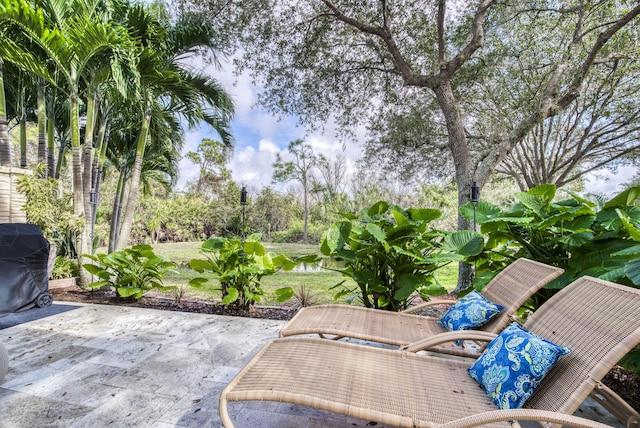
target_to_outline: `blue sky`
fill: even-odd
[[[257,192],[263,187],[270,185],[273,171],[272,165],[278,152],[287,160],[286,148],[291,141],[299,138],[311,143],[315,153],[321,153],[330,158],[342,153],[347,158],[347,168],[352,171],[355,169],[355,162],[362,157],[362,143],[365,139],[364,129],[356,133],[357,139],[345,146],[335,138],[335,130],[329,123],[324,132],[307,132],[304,128],[296,127],[294,118],[279,120],[273,115],[256,106],[256,96],[259,90],[252,83],[250,77],[246,75],[235,76],[231,71],[231,65],[225,64],[222,70],[216,70],[210,66],[202,70],[215,77],[233,97],[236,107],[236,114],[232,124],[232,128],[236,144],[233,157],[228,165],[234,181],[242,185],[246,185],[250,191]],[[621,167],[614,173],[603,171],[588,176],[586,191],[593,193],[615,194],[624,189],[622,185],[636,172],[633,167]],[[217,133],[207,126],[201,126],[194,130],[188,131],[183,155],[189,151],[194,151],[203,138],[219,139]],[[182,187],[189,180],[197,176],[196,166],[184,157],[180,164],[180,178],[177,186]]]
[[[311,143],[315,153],[322,153],[330,159],[342,152],[348,160],[347,167],[352,170],[362,154],[359,142],[348,144],[343,151],[343,145],[334,136],[336,131],[329,123],[324,132],[308,132],[303,128],[296,126],[294,117],[280,120],[263,109],[255,106],[258,89],[252,84],[249,76],[243,75],[236,77],[231,71],[231,65],[225,65],[222,70],[216,70],[211,67],[203,68],[204,72],[213,76],[224,86],[234,99],[236,111],[232,126],[235,143],[235,152],[228,166],[235,181],[242,185],[247,185],[250,190],[256,191],[271,184],[273,170],[272,166],[278,152],[288,160],[286,148],[290,142],[299,138]],[[203,138],[219,139],[217,133],[207,125],[187,132],[186,143],[183,153],[194,151]],[[180,178],[178,184],[180,188],[189,180],[197,176],[195,165],[184,157],[180,164]],[[359,140],[363,141],[364,135],[361,131]]]

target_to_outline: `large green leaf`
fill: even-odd
[[[348,241],[352,226],[351,222],[343,221],[345,222],[338,222],[331,226],[326,235],[326,243],[331,252],[335,252],[335,251],[344,247]]]
[[[210,262],[206,260],[196,259],[191,259],[189,263],[191,268],[201,273],[206,270],[212,270],[213,266]]]
[[[415,221],[420,221],[429,222],[437,219],[442,217],[442,211],[437,209],[423,208],[415,209],[417,208],[411,208],[407,210],[411,216],[411,219]]]
[[[484,244],[484,240],[482,235],[476,232],[464,230],[465,231],[457,231],[447,235],[445,237],[442,245],[444,250],[467,257],[477,255],[482,251]]]
[[[640,242],[640,230],[633,225],[630,220],[627,214],[618,209],[615,209],[624,227],[632,239],[637,242]]]
[[[466,203],[460,207],[460,212],[462,216],[468,220],[474,220],[474,211],[477,223],[481,224],[486,221],[489,221],[495,218],[499,218],[504,216],[504,213],[496,206],[485,201],[481,201],[476,204],[475,209],[473,203]]]
[[[225,305],[230,304],[234,302],[238,299],[239,295],[239,293],[237,289],[232,287],[227,289],[227,295],[223,297],[222,302]]]
[[[214,238],[210,238],[208,239],[202,244],[201,249],[206,250],[214,251],[218,251],[224,248],[225,247],[225,243],[224,239],[215,237]]]
[[[397,225],[405,225],[409,224],[409,219],[406,214],[403,210],[393,208],[393,209],[390,210],[395,220]]]
[[[272,258],[273,266],[277,268],[280,268],[285,271],[289,271],[294,269],[297,264],[302,262],[297,259],[295,262],[290,259],[284,254],[280,254]]]
[[[197,289],[200,289],[204,287],[207,282],[208,284],[208,280],[207,278],[197,277],[198,278],[194,278],[189,281],[189,285]]]
[[[546,217],[551,203],[556,193],[556,186],[551,184],[543,184],[530,189],[526,192],[517,192],[515,195],[518,200],[528,209],[534,213],[540,218]]]
[[[636,286],[640,286],[640,258],[636,258],[625,264],[625,274]]]
[[[640,186],[634,186],[625,190],[614,197],[604,204],[603,209],[623,207],[624,206],[632,206],[639,197],[640,199]]]
[[[295,293],[293,288],[291,287],[281,287],[283,288],[276,289],[274,292],[276,296],[278,302],[284,302],[289,300],[293,297]]]
[[[581,232],[573,233],[567,235],[560,238],[559,241],[566,244],[570,247],[578,247],[582,246],[586,244],[594,239],[594,234],[589,231],[585,232]]]
[[[386,242],[386,235],[382,228],[376,224],[372,223],[368,223],[366,226],[366,230],[378,241],[382,243]]]
[[[248,254],[254,254],[258,256],[263,256],[266,254],[266,250],[264,246],[259,242],[255,241],[248,241],[250,242],[245,242],[244,247],[244,251]]]
[[[385,201],[378,201],[369,208],[367,212],[369,216],[373,217],[384,213],[389,209],[389,204]]]
[[[119,295],[124,298],[135,296],[141,296],[141,292],[142,294],[144,290],[139,288],[127,287],[118,287],[117,290],[118,295]]]
[[[627,256],[634,257],[640,256],[640,244],[638,245],[634,245],[619,251],[612,253],[611,254],[612,257],[623,257]]]
[[[416,289],[420,285],[421,281],[419,277],[413,274],[404,274],[399,276],[397,282],[398,289],[396,291],[394,295],[395,300],[403,301],[407,299]]]

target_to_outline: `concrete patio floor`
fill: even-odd
[[[264,344],[275,337],[285,321],[230,317],[113,306],[57,302],[50,307],[32,310],[0,318],[0,339],[9,351],[9,371],[0,386],[0,428],[51,427],[219,427],[218,398],[221,390]],[[371,426],[369,422],[293,405],[266,402],[230,403],[229,410],[237,427],[338,427]],[[575,414],[619,427],[623,426],[594,401],[589,400]]]

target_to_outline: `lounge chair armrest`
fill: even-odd
[[[439,305],[453,305],[458,300],[431,300],[427,302],[426,302],[413,306],[410,307],[400,312],[405,313],[412,313],[419,310],[432,306]]]
[[[410,344],[402,347],[399,349],[411,352],[416,352],[428,349],[441,344],[461,340],[470,340],[488,342],[492,340],[497,336],[496,334],[482,331],[472,330],[459,330],[461,331],[456,331],[441,333]]]
[[[479,414],[454,421],[444,424],[438,426],[438,428],[466,428],[479,426],[491,423],[501,422],[518,421],[528,421],[545,422],[581,428],[612,428],[608,425],[604,424],[587,419],[571,415],[549,411],[533,409],[514,409],[510,410],[498,410]]]

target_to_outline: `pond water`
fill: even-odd
[[[296,266],[292,271],[303,272],[318,272],[326,268],[333,269],[341,269],[345,267],[345,262],[337,261],[333,259],[324,258],[318,263],[301,263]]]

